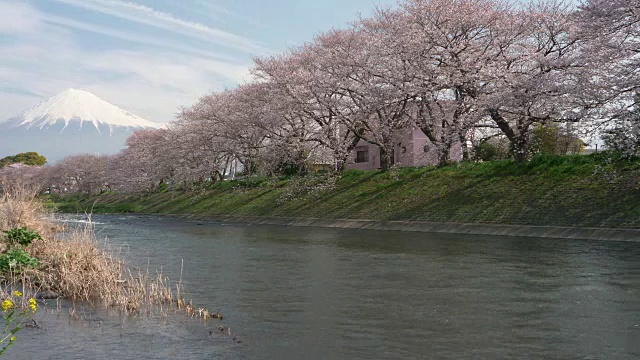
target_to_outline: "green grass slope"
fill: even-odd
[[[601,155],[586,156],[538,157],[525,164],[516,164],[510,161],[456,164],[445,168],[405,168],[384,172],[346,171],[337,178],[312,175],[302,178],[276,179],[256,178],[218,183],[204,190],[159,192],[141,196],[128,196],[117,194],[106,194],[95,196],[68,196],[51,198],[61,211],[76,212],[92,211],[96,213],[133,212],[155,214],[225,215],[279,217],[341,219],[402,220],[442,222],[627,228],[640,228],[640,162],[611,162]]]

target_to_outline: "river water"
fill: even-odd
[[[623,359],[640,358],[640,243],[521,238],[228,224],[146,216],[93,216],[100,239],[106,237],[134,266],[159,270],[177,281],[181,271],[188,295],[198,305],[216,310],[220,307],[226,318],[204,324],[195,319],[146,317],[122,318],[103,310],[86,308],[78,318],[70,317],[67,310],[41,312],[37,315],[43,329],[23,329],[7,357],[17,359],[460,359],[468,358]],[[236,338],[216,331],[220,324],[230,326]]]

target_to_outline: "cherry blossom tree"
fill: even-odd
[[[413,125],[421,129],[436,149],[439,165],[449,163],[451,150],[454,145],[462,147],[465,160],[469,158],[469,152],[466,146],[468,133],[484,114],[479,104],[486,88],[490,86],[491,64],[502,50],[497,36],[499,28],[506,21],[510,21],[508,7],[500,2],[487,0],[474,1],[460,0],[453,1],[435,0],[410,0],[402,3],[399,10],[379,10],[373,19],[362,19],[358,27],[370,38],[378,39],[376,59],[378,63],[376,76],[384,89],[392,89],[396,92],[395,99],[409,98],[408,107],[403,111]]]
[[[236,122],[244,127],[244,132],[263,135],[262,141],[257,147],[260,166],[263,172],[270,174],[279,172],[285,167],[295,168],[299,172],[304,172],[310,155],[319,144],[314,137],[313,128],[307,118],[297,111],[296,104],[290,97],[283,93],[281,88],[272,82],[257,82],[239,86],[234,93],[234,105],[233,114]]]
[[[595,125],[603,130],[605,139],[608,145],[628,155],[640,155],[639,139],[640,135],[640,120],[638,116],[640,79],[640,0],[586,0],[579,8],[576,16],[579,27],[576,32],[578,37],[582,38],[591,68],[594,72],[589,74],[589,92],[590,98],[596,106],[598,121]]]
[[[380,34],[362,27],[345,30],[335,30],[319,35],[315,40],[315,46],[311,47],[318,73],[322,75],[314,82],[319,86],[335,90],[335,95],[325,103],[338,118],[342,126],[352,133],[357,134],[359,138],[377,146],[380,150],[381,168],[386,169],[391,162],[392,153],[399,136],[403,135],[410,127],[407,112],[411,99],[405,88],[406,83],[390,83],[384,74],[389,72],[391,64],[396,60],[395,54],[384,48]]]
[[[21,188],[26,188],[38,193],[46,189],[46,183],[43,176],[46,174],[47,167],[29,165],[25,165],[21,163],[17,163],[1,167],[0,168],[0,195],[4,193],[10,192],[14,189]]]
[[[344,97],[335,86],[327,86],[332,80],[323,81],[323,77],[329,75],[319,67],[315,55],[319,52],[312,43],[301,47],[289,50],[286,54],[264,58],[255,59],[255,67],[252,71],[260,81],[271,83],[278,87],[281,95],[286,96],[292,112],[307,123],[310,130],[308,139],[330,150],[339,168],[345,165],[346,160],[361,138],[361,131],[344,125],[344,121],[348,108],[343,106]]]
[[[176,153],[169,145],[170,144],[169,137],[171,132],[166,129],[145,129],[133,133],[127,140],[127,148],[116,157],[112,161],[110,165],[116,174],[121,175],[113,181],[113,185],[122,189],[139,191],[152,190],[162,183],[172,178],[175,172],[174,168],[175,164],[173,157]]]
[[[182,130],[181,142],[192,145],[199,144],[201,152],[199,163],[209,160],[215,160],[211,163],[205,164],[209,171],[217,171],[223,166],[219,163],[225,159],[233,159],[239,161],[247,173],[255,172],[256,162],[259,150],[265,138],[265,133],[253,131],[254,128],[249,127],[242,109],[246,106],[241,103],[236,90],[227,90],[222,92],[214,93],[203,97],[191,107],[183,109],[179,116],[178,125]],[[185,136],[191,136],[190,141],[185,141]],[[197,163],[195,157],[191,163]]]
[[[80,155],[70,156],[57,163],[56,165],[47,168],[42,172],[43,181],[46,182],[46,187],[53,191],[66,192],[77,192],[89,194],[95,194],[108,189],[108,179],[107,168],[109,157],[104,155],[88,155]]]
[[[489,66],[489,80],[483,101],[483,106],[496,126],[504,133],[511,143],[512,150],[516,161],[524,161],[529,157],[530,131],[534,124],[541,124],[565,122],[577,122],[584,118],[583,110],[587,108],[582,101],[581,92],[576,89],[582,89],[584,76],[579,73],[587,67],[578,39],[572,36],[574,24],[571,14],[571,4],[560,1],[551,0],[535,3],[523,10],[514,10],[501,22],[495,33],[497,47],[500,51]]]

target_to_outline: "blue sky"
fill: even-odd
[[[361,14],[367,16],[378,6],[395,6],[396,0],[121,0],[0,0],[0,121],[20,113],[45,98],[70,87],[87,90],[102,98],[151,121],[164,122],[172,120],[179,106],[188,106],[203,95],[247,80],[252,57],[283,51],[289,46],[301,44],[312,39],[315,34],[333,27],[343,27]]]

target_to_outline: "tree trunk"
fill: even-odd
[[[335,154],[336,167],[336,171],[339,172],[346,170],[346,166],[348,157],[351,155],[351,151],[347,151],[346,153]]]
[[[442,167],[448,165],[450,162],[450,152],[452,145],[452,137],[444,133],[445,129],[441,129],[441,134],[436,134],[428,127],[420,127],[421,131],[426,135],[429,140],[437,149],[437,167]]]
[[[517,163],[521,163],[527,160],[529,156],[529,129],[530,123],[524,119],[519,119],[517,123],[518,130],[516,133],[509,124],[500,114],[498,110],[494,109],[490,109],[489,114],[509,140],[511,144],[511,148],[513,152],[514,159]]]
[[[341,172],[346,169],[347,160],[350,155],[351,157],[351,152],[355,149],[361,138],[356,132],[356,134],[349,144],[344,153],[338,149],[334,149],[334,153],[336,164],[336,172]],[[363,133],[362,129],[359,133]],[[345,137],[345,141],[347,140]]]
[[[445,146],[441,148],[439,148],[438,159],[437,167],[442,167],[447,166],[450,162],[450,146]]]
[[[244,175],[249,176],[252,174],[252,169],[253,171],[251,164],[251,160],[247,159],[241,159],[237,160],[239,161],[243,168],[243,171]]]
[[[462,154],[462,160],[465,161],[469,161],[471,158],[470,150],[467,143],[466,133],[462,131],[459,135],[459,140],[461,144]]]
[[[449,136],[443,133],[440,138],[440,145],[436,148],[438,148],[438,162],[437,167],[443,167],[449,165],[451,161],[450,155],[452,146],[453,138],[452,136]]]
[[[529,150],[528,131],[523,131],[523,133],[518,134],[512,143],[512,147],[514,155],[514,159],[516,163],[520,163],[524,162],[528,159],[529,155]]]
[[[379,147],[380,155],[380,166],[382,171],[386,171],[390,168],[392,152],[388,152],[384,147]]]
[[[223,173],[220,178],[222,180],[226,178],[229,178],[230,173],[232,169],[231,170],[230,158],[226,158],[223,170]],[[229,174],[227,174],[227,171],[229,171]]]

